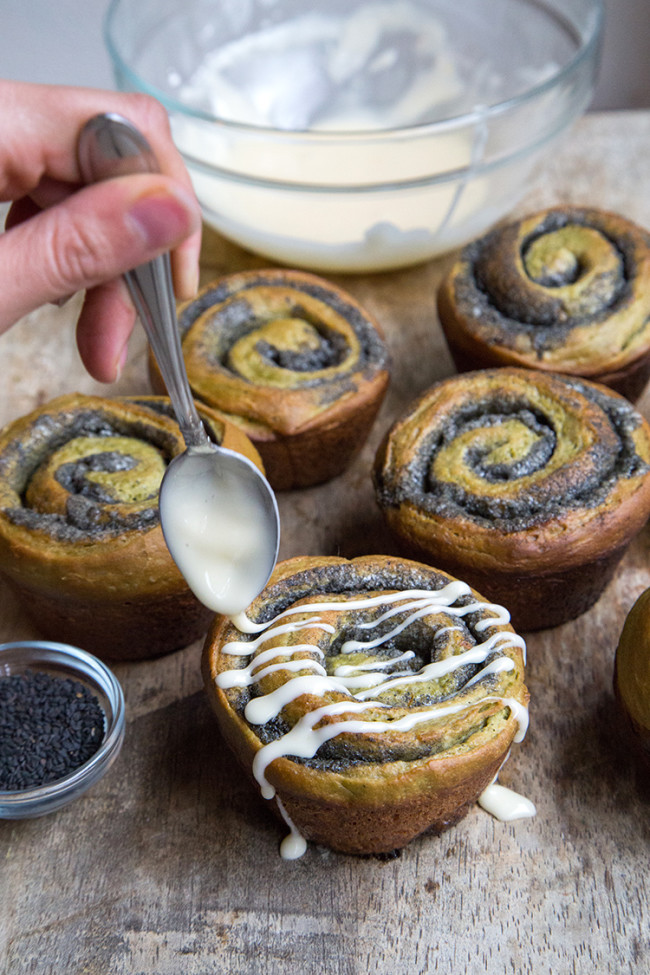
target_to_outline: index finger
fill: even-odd
[[[193,193],[190,176],[172,138],[167,114],[163,106],[153,98],[137,93],[119,93],[97,89],[41,85],[0,80],[0,130],[4,133],[0,151],[0,200],[19,200],[28,197],[42,208],[47,208],[78,188],[82,181],[77,158],[77,142],[82,127],[92,116],[105,112],[116,112],[131,121],[146,137],[156,155],[161,173],[171,177]],[[176,290],[179,298],[189,298],[195,293],[198,283],[198,263],[201,238],[200,229],[178,246],[171,257]]]
[[[105,112],[114,112],[124,116],[140,129],[152,146],[163,174],[170,176],[190,188],[190,177],[172,138],[168,118],[164,107],[153,98],[137,93],[118,93],[106,90],[44,85],[0,80],[0,119],[3,137],[0,153],[0,193],[4,199],[16,199],[33,191],[44,178],[74,185],[81,182],[76,150],[80,130],[91,116]]]

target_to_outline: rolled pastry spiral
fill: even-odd
[[[515,626],[524,630],[554,626],[583,612],[597,599],[630,541],[650,515],[650,427],[628,401],[606,387],[572,378],[526,370],[505,368],[466,373],[434,385],[394,424],[377,453],[374,474],[377,501],[388,525],[402,541],[406,550],[467,579],[474,587],[509,608]]]
[[[159,521],[158,490],[168,462],[185,448],[167,398],[109,399],[71,394],[52,401],[6,427],[0,435],[0,570],[6,582],[14,589],[40,630],[49,638],[75,643],[107,657],[151,657],[187,644],[205,632],[212,614],[196,601],[167,551]],[[230,442],[224,422],[208,409],[202,409],[203,420],[216,441]],[[236,450],[246,439],[235,429]],[[248,454],[260,464],[259,457],[248,442]]]
[[[437,292],[439,317],[457,367],[460,371],[484,367],[513,365],[574,375],[598,381],[635,400],[642,393],[650,373],[650,237],[645,230],[619,215],[590,208],[560,207],[546,210],[496,229],[466,247]]]
[[[183,353],[194,396],[224,413],[244,430],[261,453],[269,482],[276,490],[304,486],[327,480],[343,470],[364,443],[383,398],[388,381],[387,351],[377,323],[352,297],[318,277],[297,271],[271,270],[234,274],[206,286],[195,299],[180,308],[179,316]],[[150,359],[153,387],[161,389],[155,363]]]
[[[354,559],[303,557],[280,563],[267,588],[246,612],[252,622],[241,630],[224,619],[208,634],[203,659],[206,688],[227,741],[268,800],[272,798],[292,831],[289,842],[305,838],[350,853],[389,852],[428,829],[441,830],[457,821],[497,773],[514,739],[521,740],[526,730],[528,694],[524,684],[524,643],[508,623],[508,614],[450,576],[416,563],[380,555]]]

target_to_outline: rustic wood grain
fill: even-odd
[[[160,660],[114,666],[126,694],[128,723],[124,752],[103,781],[73,805],[43,819],[0,823],[0,972],[4,974],[169,975],[323,973],[338,975],[433,973],[552,975],[641,973],[650,957],[648,782],[616,738],[611,683],[614,652],[624,618],[637,595],[650,584],[650,534],[647,527],[632,547],[600,603],[576,622],[528,637],[528,682],[532,696],[530,732],[501,773],[501,781],[534,799],[538,817],[505,826],[475,807],[457,827],[440,837],[422,837],[393,860],[357,859],[311,847],[301,860],[286,863],[278,855],[281,830],[227,755],[201,690],[198,643]],[[453,370],[435,315],[435,291],[448,258],[398,273],[335,278],[376,314],[385,328],[393,359],[393,382],[371,439],[351,469],[332,484],[280,496],[283,531],[281,554],[391,552],[372,498],[368,471],[380,435],[414,395]],[[580,121],[562,147],[542,166],[519,214],[561,201],[612,208],[650,227],[650,112],[594,114]],[[126,393],[146,390],[145,343],[140,330],[133,337],[129,362],[119,383],[107,390],[84,374],[73,346],[78,299],[61,309],[42,309],[23,320],[0,340],[0,423],[66,391]],[[203,277],[267,264],[206,231]],[[0,640],[27,638],[36,633],[5,590],[0,590]],[[640,406],[650,416],[648,395]]]

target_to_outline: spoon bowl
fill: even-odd
[[[232,616],[241,613],[265,586],[277,560],[280,532],[279,515],[275,496],[265,477],[246,457],[210,442],[194,404],[184,364],[177,325],[169,256],[165,254],[126,273],[124,277],[162,374],[187,449],[172,460],[161,482],[159,502],[161,525],[171,555],[197,598],[214,611]],[[91,118],[81,131],[78,147],[79,166],[85,181],[89,183],[134,173],[159,171],[155,157],[144,136],[127,120],[110,112]]]
[[[163,533],[172,557],[200,602],[225,615],[235,616],[245,609],[265,586],[276,562],[279,536],[272,528],[277,513],[274,496],[253,463],[238,453],[208,444],[204,446],[192,446],[172,460],[165,473],[160,488],[160,511]]]

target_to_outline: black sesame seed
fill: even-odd
[[[55,677],[42,672],[28,672],[24,674],[0,677],[0,791],[17,791],[51,782],[62,778],[82,765],[96,753],[104,737],[105,715],[96,697],[81,683],[72,679]]]

